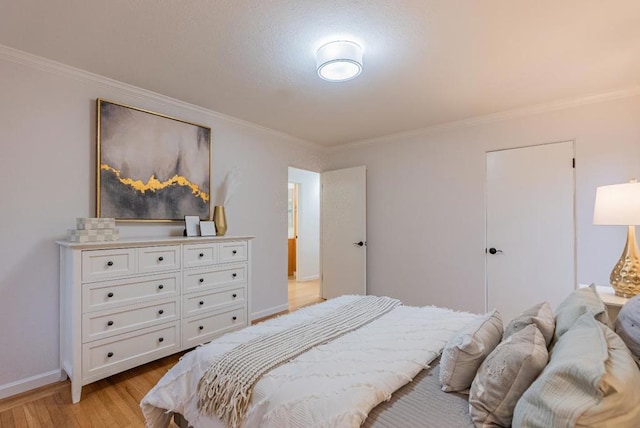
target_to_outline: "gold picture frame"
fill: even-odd
[[[165,222],[184,221],[185,214],[198,216],[205,221],[211,219],[213,210],[211,173],[212,151],[211,128],[158,113],[98,98],[96,103],[97,113],[96,217],[112,217],[119,221],[146,222]]]

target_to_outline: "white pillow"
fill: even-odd
[[[538,376],[548,362],[548,353],[545,338],[535,324],[530,324],[514,333],[500,343],[483,362],[480,367],[470,389],[469,404],[470,416],[477,427],[511,427],[513,412],[517,402],[525,391]]]
[[[563,334],[570,329],[574,322],[584,314],[588,313],[597,320],[610,327],[612,327],[607,311],[606,306],[598,295],[595,284],[592,284],[588,287],[580,288],[575,290],[564,300],[558,306],[555,313],[556,324],[554,337],[556,341]]]
[[[505,328],[503,335],[503,340],[507,338],[511,335],[531,324],[535,324],[538,328],[544,337],[546,346],[548,347],[552,340],[555,328],[555,322],[553,312],[549,303],[547,301],[536,305],[526,310],[521,314],[512,320]]]
[[[440,381],[442,385],[442,390],[446,392],[466,392],[471,385],[479,366],[498,344],[502,340],[503,326],[501,315],[497,310],[493,310],[480,320],[472,323],[461,330],[449,340],[442,353],[440,364]]]

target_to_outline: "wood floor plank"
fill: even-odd
[[[59,382],[8,398],[0,400],[0,427],[5,428],[128,428],[144,428],[144,420],[139,404],[142,399],[166,372],[176,364],[186,351],[172,355],[93,383],[83,387],[81,401],[74,405],[71,401],[71,385],[69,380]],[[322,301],[319,294],[319,281],[297,282],[289,281],[289,312],[310,304]],[[172,423],[170,427],[178,427]],[[254,323],[262,321],[257,319]]]
[[[90,426],[90,420],[83,418],[79,421],[77,415],[74,411],[74,406],[71,402],[70,393],[71,392],[61,391],[54,394],[52,397],[56,406],[62,414],[62,418],[66,421],[66,425],[59,425],[71,428],[79,428],[85,426]]]
[[[131,406],[131,404],[136,402],[135,398],[131,396],[125,388],[111,387],[113,388],[106,388],[104,392],[111,402],[113,404],[107,407],[110,409],[116,409],[119,416],[120,427],[138,426],[144,422],[139,406]]]
[[[36,400],[35,402],[26,403],[23,407],[26,424],[26,426],[31,427],[39,427],[43,426],[38,420],[37,416],[37,412],[34,403],[40,400]]]
[[[42,400],[47,409],[52,421],[54,427],[71,427],[76,425],[75,417],[73,415],[66,406],[60,406],[54,396],[50,396],[42,399]]]
[[[0,413],[0,427],[8,427],[13,426],[13,422],[14,418],[13,415],[12,410],[4,410],[6,411]]]
[[[69,392],[65,398],[64,396],[65,402],[69,407],[74,417],[77,424],[73,427],[91,427],[92,425],[91,419],[93,414],[91,411],[90,405],[85,404],[81,401],[80,403],[76,404],[71,404],[71,400],[70,387]]]
[[[14,424],[13,427],[18,428],[28,428],[29,426],[25,413],[25,406],[18,407],[14,407],[11,411],[13,415],[13,420]]]

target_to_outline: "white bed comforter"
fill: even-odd
[[[326,344],[317,347],[266,374],[255,384],[244,424],[244,428],[261,427],[359,427],[373,407],[390,398],[391,394],[409,381],[439,355],[447,341],[453,334],[479,316],[435,307],[413,307],[401,306],[367,325]],[[148,428],[167,427],[172,412],[181,413],[194,428],[225,426],[217,418],[199,413],[197,406],[197,383],[213,360],[225,352],[242,343],[261,335],[270,334],[322,315],[353,300],[356,296],[343,296],[223,336],[185,355],[142,400],[141,405]]]

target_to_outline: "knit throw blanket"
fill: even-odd
[[[386,297],[364,296],[353,302],[340,307],[330,314],[305,322],[286,330],[264,337],[260,337],[240,345],[223,355],[208,368],[198,384],[198,407],[201,412],[219,417],[227,426],[235,428],[239,427],[247,410],[253,387],[259,378],[268,371],[316,346],[330,341],[373,321],[402,303],[398,300]]]

